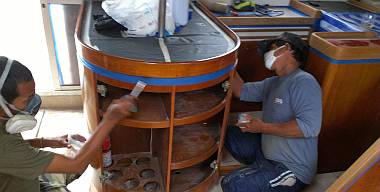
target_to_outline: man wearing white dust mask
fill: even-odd
[[[274,39],[265,40],[259,43],[259,52],[263,55],[266,68],[274,71],[277,75],[258,82],[243,82],[238,73],[231,81],[234,96],[243,101],[263,103],[263,120],[248,116],[244,123],[239,123],[235,126],[229,126],[226,133],[225,146],[234,158],[248,166],[242,169],[237,170],[223,178],[221,185],[224,192],[281,191],[299,191],[311,182],[316,172],[317,164],[317,142],[322,120],[322,109],[321,88],[313,76],[299,68],[306,59],[305,53],[307,46],[300,37],[291,33],[285,33]]]
[[[17,61],[13,61],[5,57],[0,57],[0,163],[0,191],[5,192],[15,192],[68,191],[66,187],[66,183],[51,182],[55,185],[51,185],[50,180],[46,180],[46,173],[81,173],[93,159],[104,140],[118,122],[130,114],[130,110],[135,104],[134,98],[130,97],[125,97],[116,100],[109,106],[102,119],[90,138],[73,158],[51,152],[38,149],[45,147],[68,147],[67,138],[61,137],[50,139],[41,139],[24,140],[21,135],[20,132],[32,129],[35,125],[36,121],[34,116],[37,112],[41,103],[40,97],[35,94],[35,83],[32,75],[29,69]],[[77,134],[76,139],[80,140],[84,140]]]

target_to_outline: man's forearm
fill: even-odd
[[[106,121],[101,121],[97,129],[93,134],[89,140],[88,140],[75,157],[75,158],[86,165],[90,164],[89,163],[93,158],[93,154],[101,147],[103,143],[105,138],[109,135],[112,129],[116,124],[116,122]]]
[[[88,141],[84,145],[75,157],[71,159],[72,158],[65,157],[57,154],[47,168],[45,172],[62,173],[73,173],[82,171],[93,159],[96,152],[101,146],[106,136],[108,136],[112,129],[112,127],[116,125],[116,122],[110,121],[101,121],[96,130]]]
[[[38,148],[42,148],[44,147],[44,143],[43,138],[34,138],[36,139],[32,139],[24,140],[27,142],[33,147]]]
[[[262,129],[261,132],[265,134],[270,134],[278,136],[287,137],[304,137],[303,133],[302,132],[299,128],[297,123],[296,120],[294,120],[284,123],[265,123],[265,124]]]

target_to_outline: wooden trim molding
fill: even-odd
[[[327,192],[346,191],[348,190],[364,175],[377,163],[380,161],[380,137],[356,162],[337,179],[327,190]],[[377,173],[380,174],[380,172]]]
[[[351,60],[370,59],[380,59],[380,46],[337,46],[328,41],[328,39],[337,40],[377,40],[378,38],[376,33],[372,32],[316,32],[311,35],[310,41],[309,45],[325,55],[333,59],[338,60]]]
[[[320,18],[322,15],[321,11],[311,6],[301,2],[297,0],[291,0],[289,5],[296,9],[308,15],[313,18]]]
[[[350,3],[350,4],[365,10],[376,13],[380,13],[380,7],[376,7],[368,4],[364,2],[362,2],[359,0],[349,0],[348,3]]]

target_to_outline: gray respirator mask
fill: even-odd
[[[0,105],[1,107],[9,118],[4,119],[8,119],[6,123],[5,128],[8,133],[13,134],[19,133],[33,129],[37,125],[37,121],[34,117],[37,113],[41,105],[41,99],[39,95],[35,94],[31,101],[28,104],[25,110],[21,110],[12,104],[8,103],[5,99],[1,94],[2,89],[5,81],[6,80],[12,65],[13,60],[8,59],[7,63],[3,72],[0,78]],[[17,112],[16,116],[12,114],[11,109]]]

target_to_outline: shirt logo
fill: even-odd
[[[275,98],[274,100],[274,104],[283,104],[283,100],[280,98]]]

